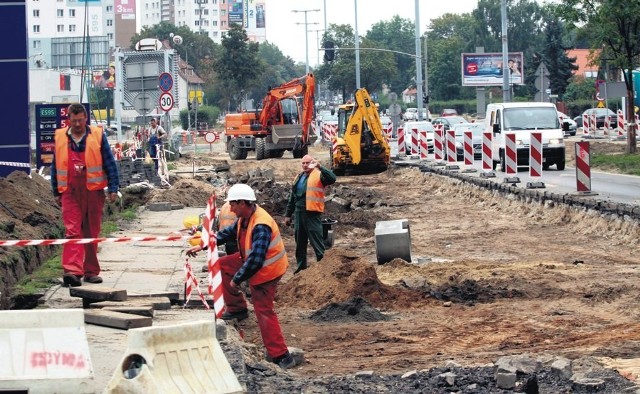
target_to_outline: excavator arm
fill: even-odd
[[[383,134],[382,127],[377,108],[368,93],[366,89],[362,88],[355,91],[355,105],[345,131],[344,138],[345,143],[349,149],[352,163],[357,166],[362,159],[363,155],[380,155],[384,153],[384,157],[388,158],[390,155],[390,148]]]
[[[260,114],[259,120],[263,129],[267,129],[270,125],[282,123],[280,102],[284,99],[298,97],[302,95],[302,103],[300,124],[302,124],[301,137],[303,145],[308,144],[310,126],[313,120],[314,105],[315,101],[314,97],[315,89],[315,77],[310,73],[304,76],[294,79],[268,91],[263,101],[263,108]]]

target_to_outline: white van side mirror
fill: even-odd
[[[500,133],[501,131],[500,124],[498,123],[496,123],[492,125],[492,129],[493,133]]]

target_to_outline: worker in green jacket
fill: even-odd
[[[324,188],[336,182],[336,175],[329,169],[320,166],[318,161],[308,154],[301,159],[302,171],[294,180],[285,215],[285,225],[290,225],[292,216],[294,217],[294,229],[295,235],[297,268],[295,274],[307,268],[307,246],[310,241],[318,262],[323,258],[325,249],[321,216],[324,211],[325,193]]]

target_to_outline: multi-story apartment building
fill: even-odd
[[[230,24],[235,23],[242,25],[246,31],[248,36],[252,41],[261,42],[265,41],[265,8],[266,0],[259,1],[253,0],[137,0],[140,2],[139,27],[152,26],[164,21],[179,26],[186,26],[195,32],[208,35],[215,42],[220,43],[223,36],[229,28]]]

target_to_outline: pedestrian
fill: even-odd
[[[69,239],[84,238],[98,238],[100,231],[105,195],[104,189],[108,187],[108,200],[114,202],[118,195],[119,179],[117,165],[110,148],[106,135],[101,128],[87,126],[87,113],[84,106],[78,103],[69,105],[67,111],[70,126],[55,130],[55,147],[51,170],[51,182],[52,190],[57,202],[61,206],[63,223],[65,228],[65,237]],[[81,286],[81,279],[89,283],[102,283],[97,255],[97,247],[96,243],[80,244],[63,244],[62,260],[64,286]]]
[[[241,259],[219,259],[222,277],[223,295],[227,311],[221,316],[223,320],[244,319],[248,317],[247,301],[240,289],[240,284],[248,279],[252,297],[252,302],[264,345],[267,353],[274,363],[284,369],[293,368],[296,364],[286,345],[277,315],[274,309],[274,301],[278,284],[288,267],[288,262],[286,252],[277,223],[264,209],[257,205],[255,193],[251,187],[245,184],[236,184],[229,189],[226,200],[229,204],[231,211],[239,218],[230,225],[217,231],[217,243],[224,244],[230,241],[237,241]],[[195,246],[187,250],[187,255],[192,257],[202,250],[203,246]]]
[[[162,147],[166,139],[166,132],[163,127],[159,125],[158,120],[153,116],[150,121],[150,126],[148,132],[149,136],[148,145],[149,155],[153,159],[155,166],[156,171],[159,165],[158,160],[158,146]]]
[[[285,225],[290,225],[292,215],[294,219],[294,227],[296,246],[295,254],[297,262],[297,268],[294,273],[295,274],[307,268],[307,247],[310,242],[315,253],[317,262],[323,258],[325,249],[321,216],[324,210],[325,187],[335,183],[337,177],[331,170],[319,165],[318,161],[308,154],[302,158],[302,171],[294,180],[285,215]]]

